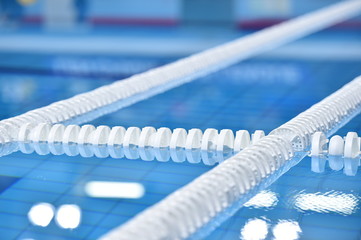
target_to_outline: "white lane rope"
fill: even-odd
[[[96,127],[89,124],[83,126],[58,124],[52,125],[46,123],[42,123],[35,126],[30,123],[21,126],[17,140],[20,151],[27,154],[35,152],[40,155],[45,155],[49,154],[74,156],[106,158],[107,157],[117,158],[140,159],[147,161],[155,160],[165,162],[171,159],[175,162],[183,162],[198,163],[202,161],[207,165],[213,165],[239,152],[248,146],[259,141],[266,134],[261,130],[257,130],[252,134],[245,130],[240,130],[235,133],[229,129],[218,130],[210,128],[203,131],[195,128],[188,131],[183,128],[177,128],[173,130],[164,127],[157,129],[149,126],[141,129],[137,127],[130,127],[126,129],[122,126],[110,127],[104,125]]]
[[[163,127],[158,129],[148,126],[141,129],[137,127],[130,127],[126,129],[121,126],[110,127],[102,125],[97,127],[88,124],[83,126],[71,125],[66,126],[61,124],[50,125],[42,123],[34,127],[29,124],[24,124],[20,129],[18,139],[19,150],[23,153],[28,154],[35,152],[40,155],[52,154],[56,155],[81,156],[85,158],[92,157],[104,158],[108,157],[115,158],[140,159],[146,161],[154,161],[167,162],[171,160],[178,163],[184,162],[195,163],[202,163],[206,165],[212,165],[222,162],[247,147],[258,142],[266,134],[261,130],[256,130],[252,135],[246,130],[240,130],[235,133],[229,129],[218,130],[211,128],[207,129],[203,132],[199,129],[192,129],[188,131],[182,128],[171,129]],[[330,168],[337,171],[343,168],[346,175],[354,176],[360,164],[361,148],[361,139],[356,132],[349,132],[344,138],[336,134],[329,139],[321,132],[317,132],[312,135],[311,147],[308,153],[312,160],[311,171],[316,172],[323,172],[325,168],[325,162],[329,161]]]

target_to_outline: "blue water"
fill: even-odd
[[[0,194],[0,239],[95,239],[115,227],[127,221],[135,215],[211,168],[202,164],[179,163],[106,158],[102,159],[61,156],[43,156],[15,153],[0,159],[0,178],[17,179],[3,188]],[[329,59],[322,61],[287,59],[258,58],[243,62],[222,71],[200,79],[93,121],[94,125],[150,126],[176,128],[210,128],[254,131],[260,129],[267,133],[328,95],[361,73],[360,68],[361,60],[345,60]],[[277,181],[215,230],[207,239],[360,239],[361,224],[360,199],[361,190],[360,173],[353,177],[347,176],[341,171],[336,172],[327,167],[323,173],[312,173],[309,158],[305,158]],[[176,59],[164,57],[124,57],[34,54],[25,55],[5,53],[0,55],[0,118],[7,118],[96,87],[150,68],[162,65]],[[57,209],[64,204],[76,204],[81,210],[82,218],[78,227],[74,229],[65,229],[53,219],[46,227],[36,226],[27,218],[31,207],[40,202],[50,203]],[[145,195],[138,199],[100,199],[86,196],[84,189],[86,182],[95,181],[120,181],[141,183],[146,189]],[[357,117],[338,132],[343,136],[350,130],[361,133],[361,118]]]

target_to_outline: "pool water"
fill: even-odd
[[[126,159],[69,157],[65,155],[60,156],[15,153],[0,158],[0,239],[96,239],[110,230],[124,223],[140,212],[212,168],[202,163],[183,163],[134,160]],[[191,129],[196,128],[203,130],[209,128],[238,130],[245,129],[251,132],[262,129],[267,133],[330,94],[360,74],[361,59],[342,60],[332,59],[307,59],[260,57],[239,63],[229,68],[202,78],[95,120],[90,124],[128,127],[133,126],[141,128],[147,126]],[[361,225],[360,197],[361,193],[361,173],[348,177],[342,171],[333,171],[327,165],[323,173],[311,172],[311,159],[307,157],[269,187],[261,192],[206,238],[211,239],[360,239]],[[114,81],[175,60],[175,57],[145,57],[33,54],[4,53],[0,57],[0,118],[8,118]],[[135,199],[117,198],[95,198],[86,194],[85,187],[91,181],[134,182],[141,184],[145,190],[144,196]],[[337,133],[344,137],[349,130],[361,133],[361,117],[357,117]],[[43,206],[36,212],[34,206]]]

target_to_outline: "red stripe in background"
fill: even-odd
[[[158,19],[152,18],[154,19],[140,18],[121,18],[93,17],[88,19],[89,22],[95,25],[144,25],[165,26],[174,26],[179,24],[179,20],[175,19],[165,19],[167,18],[162,19]]]
[[[27,17],[23,17],[22,20],[22,21],[26,23],[30,23],[39,24],[43,22],[43,18],[40,16],[25,16]]]
[[[238,21],[237,24],[237,28],[241,29],[250,30],[257,30],[272,26],[288,20],[291,20],[289,19],[277,19],[274,18],[270,19],[260,19],[248,20]],[[335,25],[330,28],[334,29],[348,29],[352,30],[357,29],[361,29],[361,20],[353,20],[349,21],[346,21]]]
[[[157,19],[153,18],[154,19],[140,18],[119,18],[99,17],[91,17],[93,18],[88,18],[87,21],[93,25],[135,25],[156,26],[174,26],[179,25],[179,20],[175,19],[165,19],[167,18],[161,19],[162,18]],[[43,17],[41,16],[28,16],[23,18],[24,23],[38,24],[43,22]]]

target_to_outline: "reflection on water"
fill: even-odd
[[[330,156],[326,157],[312,157],[311,160],[312,158],[311,170],[316,173],[323,173],[325,170],[327,163],[326,165],[327,161],[329,166],[332,170],[336,171],[339,171],[343,169],[343,173],[348,176],[354,176],[357,174],[358,168],[361,164],[360,161],[360,157],[358,156],[354,158],[348,158],[340,156]]]
[[[52,204],[48,203],[38,203],[31,207],[28,213],[28,219],[33,225],[43,227],[47,227],[51,222],[55,215],[55,220],[58,226],[65,229],[74,229],[78,227],[81,221],[81,211],[80,207],[74,204],[69,204],[61,205],[57,210],[55,214],[55,208]]]
[[[85,192],[88,196],[92,197],[103,198],[122,198],[135,199],[143,197],[145,192],[143,185],[139,183],[125,182],[116,182],[96,181],[91,181],[85,184]]]
[[[359,164],[359,158],[348,158],[332,156],[322,157],[307,158],[268,189],[262,191],[250,200],[243,206],[249,208],[239,211],[232,221],[239,221],[240,233],[238,237],[245,240],[252,239],[264,239],[285,240],[309,238],[316,239],[358,239],[359,232],[360,228],[359,221],[360,201],[358,180],[360,175],[357,171]],[[329,231],[333,231],[333,235],[324,234]],[[325,166],[329,166],[332,170],[327,170]],[[344,229],[354,229],[346,232],[345,233]],[[344,174],[336,172],[342,170]],[[315,172],[324,174],[314,174]],[[349,176],[357,176],[352,178]]]
[[[246,203],[245,202],[244,207],[263,208],[268,208],[276,206],[278,199],[276,193],[271,191],[264,190],[262,191],[256,195]]]
[[[304,211],[312,211],[322,213],[327,213],[332,212],[344,215],[349,215],[353,213],[358,209],[358,205],[359,201],[358,197],[353,194],[348,194],[340,192],[334,191],[323,193],[303,193],[297,194],[294,198],[294,207],[299,210]]]
[[[274,238],[274,240],[296,240],[300,238],[300,235],[302,231],[298,223],[299,222],[294,221],[282,220],[273,227],[272,231]]]
[[[268,233],[268,229],[269,225],[266,220],[260,219],[250,219],[241,230],[241,234],[240,238],[243,240],[262,240],[266,238]]]
[[[58,208],[55,219],[57,224],[62,228],[67,229],[74,229],[78,227],[81,221],[81,210],[77,205],[71,204],[67,204],[60,206],[59,209]]]
[[[45,155],[49,154],[60,155],[65,154],[69,156],[77,156],[79,155],[86,158],[95,156],[99,158],[104,158],[109,157],[116,158],[139,159],[147,161],[156,160],[162,162],[166,162],[170,160],[177,162],[202,163],[210,166],[223,161],[234,155],[235,153],[231,147],[224,146],[223,151],[209,150],[211,151],[204,151],[199,148],[193,148],[189,149],[182,147],[173,148],[165,147],[153,147],[149,146],[145,147],[140,147],[134,144],[130,144],[127,146],[120,144],[111,145],[101,144],[78,144],[74,142],[65,143],[59,142],[55,142],[49,143],[45,141],[34,142],[30,141],[22,141],[17,143],[19,149],[22,153],[29,154],[35,152],[40,155]]]
[[[240,235],[240,239],[245,240],[262,240],[266,239],[281,240],[295,240],[299,239],[302,232],[298,222],[290,220],[282,220],[278,221],[274,226],[271,221],[265,218],[260,219],[261,218],[249,219],[241,230]],[[268,232],[272,227],[272,233]],[[273,235],[271,239],[270,235]]]
[[[39,203],[33,206],[32,206],[28,213],[28,218],[31,223],[36,226],[44,227],[48,226],[52,219],[53,219],[55,210],[53,206],[51,204],[47,203]]]

